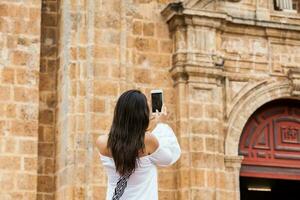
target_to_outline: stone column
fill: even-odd
[[[225,173],[224,168],[223,155],[224,151],[223,140],[223,91],[222,58],[216,51],[218,43],[217,35],[219,34],[215,26],[219,25],[218,21],[210,20],[205,22],[200,18],[189,16],[179,16],[174,18],[169,24],[173,40],[174,47],[173,60],[173,68],[170,70],[174,80],[177,93],[177,124],[182,151],[182,156],[179,162],[178,168],[180,176],[178,182],[178,199],[201,199],[212,200],[223,194]],[[173,9],[180,9],[175,6]]]
[[[178,74],[178,76],[174,77],[176,82],[175,84],[176,92],[176,106],[177,104],[176,111],[176,124],[178,136],[178,140],[179,140],[182,152],[180,160],[178,162],[178,172],[179,170],[178,183],[177,187],[178,189],[178,199],[190,199],[191,176],[190,165],[191,161],[190,148],[190,135],[188,129],[188,119],[189,121],[188,114],[189,107],[188,100],[188,95],[187,74]],[[200,148],[204,145],[200,144]]]
[[[226,185],[227,185],[228,195],[229,193],[228,199],[236,200],[240,200],[240,192],[239,177],[241,165],[243,158],[242,156],[225,156],[224,160],[225,162],[225,173],[226,179],[224,180]]]
[[[92,187],[91,185],[93,173],[93,154],[94,140],[91,129],[92,129],[93,89],[93,43],[94,37],[93,32],[94,28],[94,1],[90,0],[86,1],[76,1],[66,0],[61,2],[59,13],[60,13],[60,29],[59,64],[57,75],[58,79],[57,86],[57,99],[56,130],[56,191],[55,195],[57,200],[64,199],[76,200],[85,199],[92,199]]]

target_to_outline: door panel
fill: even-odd
[[[299,101],[293,100],[280,100],[271,102],[263,106],[259,109],[250,117],[243,130],[239,146],[239,154],[244,156],[241,169],[241,176],[250,177],[260,177],[277,178],[291,180],[291,179],[300,180],[300,105]]]

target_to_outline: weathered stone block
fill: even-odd
[[[14,156],[0,156],[0,169],[9,170],[20,170],[21,164],[21,162],[20,157]]]
[[[17,188],[21,190],[35,190],[35,189],[37,186],[37,177],[36,175],[24,174],[19,174],[21,175],[17,175]]]
[[[143,35],[146,36],[154,36],[155,31],[155,27],[154,23],[143,23]]]

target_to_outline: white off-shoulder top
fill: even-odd
[[[138,166],[134,172],[129,178],[126,188],[123,195],[119,200],[158,200],[157,168],[156,166],[168,166],[173,164],[179,159],[181,152],[177,139],[171,127],[163,123],[159,123],[154,129],[151,134],[155,136],[159,142],[159,146],[152,154],[145,156],[139,158]],[[111,200],[118,180],[120,176],[116,171],[114,161],[111,157],[108,157],[100,154],[100,159],[107,173],[108,179],[107,191],[106,196],[106,200]]]

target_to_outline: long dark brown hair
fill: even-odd
[[[149,109],[146,97],[143,93],[138,90],[130,90],[123,93],[119,98],[115,107],[113,121],[109,134],[107,146],[111,152],[114,160],[117,172],[122,175],[129,173],[131,173],[135,170],[139,156],[139,152],[145,148],[144,139],[146,130],[149,124]]]

